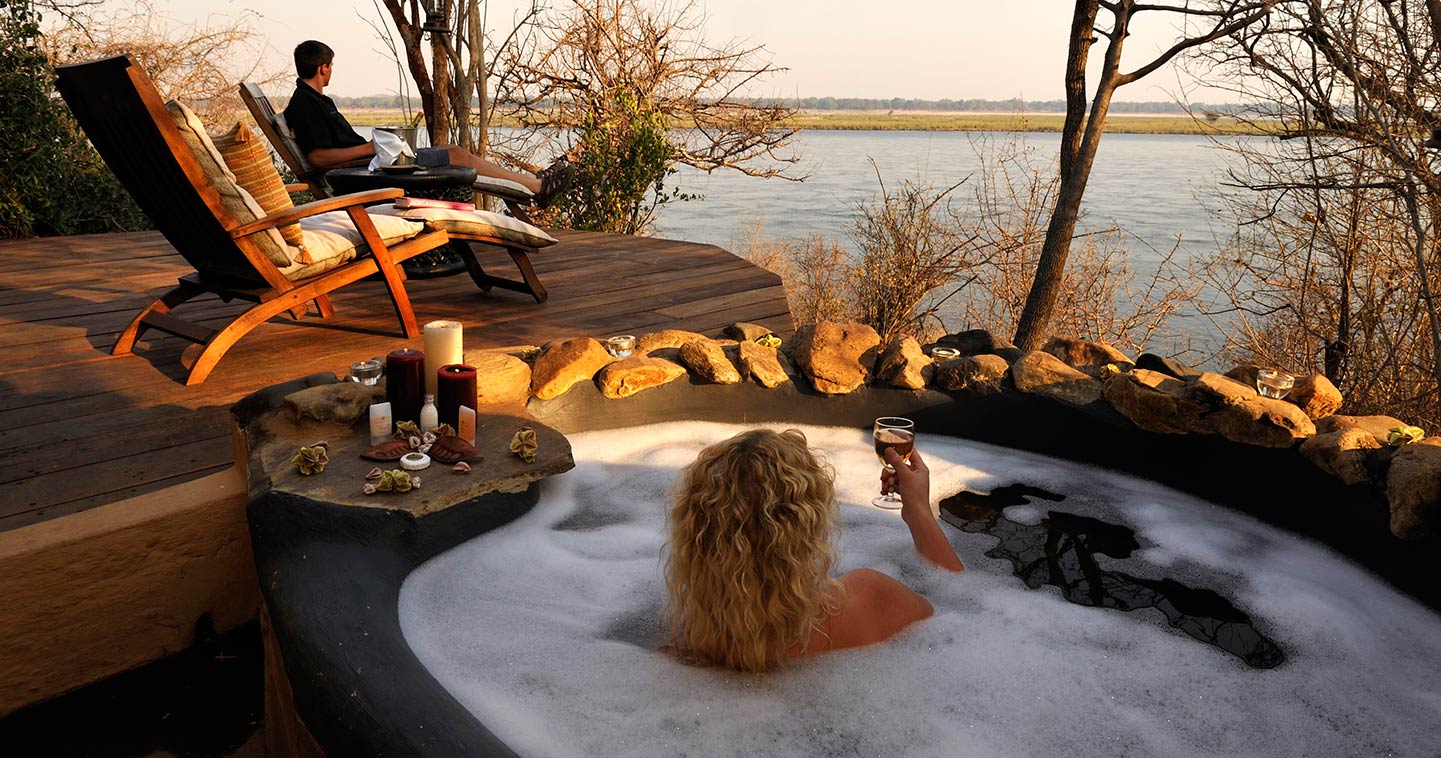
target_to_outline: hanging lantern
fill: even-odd
[[[434,34],[447,34],[451,31],[449,27],[447,9],[448,0],[422,0],[421,4],[425,11],[426,17],[420,30]]]

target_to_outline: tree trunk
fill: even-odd
[[[431,45],[434,88],[433,107],[427,115],[427,126],[432,146],[443,146],[451,144],[450,133],[450,97],[453,89],[450,78],[449,60],[444,47],[444,43],[439,34],[432,34]]]
[[[1018,323],[1014,342],[1022,350],[1037,350],[1046,336],[1046,329],[1060,294],[1069,250],[1087,184],[1116,84],[1116,76],[1128,19],[1125,9],[1116,11],[1116,23],[1108,47],[1101,77],[1089,116],[1085,117],[1085,80],[1087,57],[1094,38],[1094,27],[1098,4],[1095,0],[1077,0],[1067,64],[1067,112],[1060,157],[1060,187],[1033,281]]]

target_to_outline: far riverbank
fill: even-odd
[[[805,130],[828,131],[922,131],[943,132],[968,131],[1059,133],[1065,116],[1058,113],[1005,113],[943,112],[811,111],[799,113],[788,122],[790,126]],[[1266,130],[1241,124],[1228,117],[1219,117],[1214,120],[1171,114],[1150,115],[1114,114],[1107,119],[1106,132],[1116,134],[1247,135],[1263,134]],[[406,121],[405,113],[398,109],[386,110],[346,109],[350,122],[358,126],[392,125]],[[495,126],[517,126],[502,119]]]

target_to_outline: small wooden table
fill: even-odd
[[[434,167],[422,167],[411,173],[395,173],[370,170],[366,167],[338,168],[327,172],[326,179],[336,194],[351,194],[375,189],[400,188],[409,196],[467,202],[473,202],[472,188],[477,172],[471,168],[456,166]],[[420,279],[448,276],[466,271],[465,260],[446,246],[412,258],[401,264],[408,277]],[[459,240],[450,244],[467,244]]]

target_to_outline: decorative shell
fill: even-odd
[[[398,460],[404,455],[413,451],[408,441],[401,439],[396,439],[376,446],[360,454],[362,458],[371,460],[386,461]]]
[[[377,484],[372,483],[368,482],[363,485],[362,491],[366,495],[371,495],[375,494],[378,490]]]
[[[309,446],[301,446],[291,462],[297,466],[300,473],[306,476],[322,473],[328,461],[328,443],[321,441]]]
[[[766,347],[775,348],[779,348],[782,343],[781,339],[773,334],[768,334],[756,339],[756,343]]]
[[[452,469],[453,472],[457,474],[468,474],[473,469],[470,465],[464,461],[461,461],[456,463]]]
[[[1394,446],[1401,446],[1420,441],[1425,435],[1424,430],[1415,426],[1407,425],[1396,427],[1390,429],[1387,438],[1388,444]]]
[[[514,436],[509,444],[509,450],[527,463],[534,463],[538,452],[538,442],[535,430],[529,427],[522,427]]]
[[[433,429],[433,435],[440,438],[457,436],[457,431],[450,425],[446,423],[442,423]]]
[[[458,437],[442,437],[430,448],[429,455],[436,461],[449,464],[464,461],[476,461],[483,460],[483,456],[474,446]]]
[[[1107,363],[1100,368],[1100,377],[1104,379],[1118,375],[1122,373],[1120,368],[1114,363]]]
[[[382,470],[378,467],[374,467],[364,476],[368,480],[372,480],[379,479],[382,475]]]

